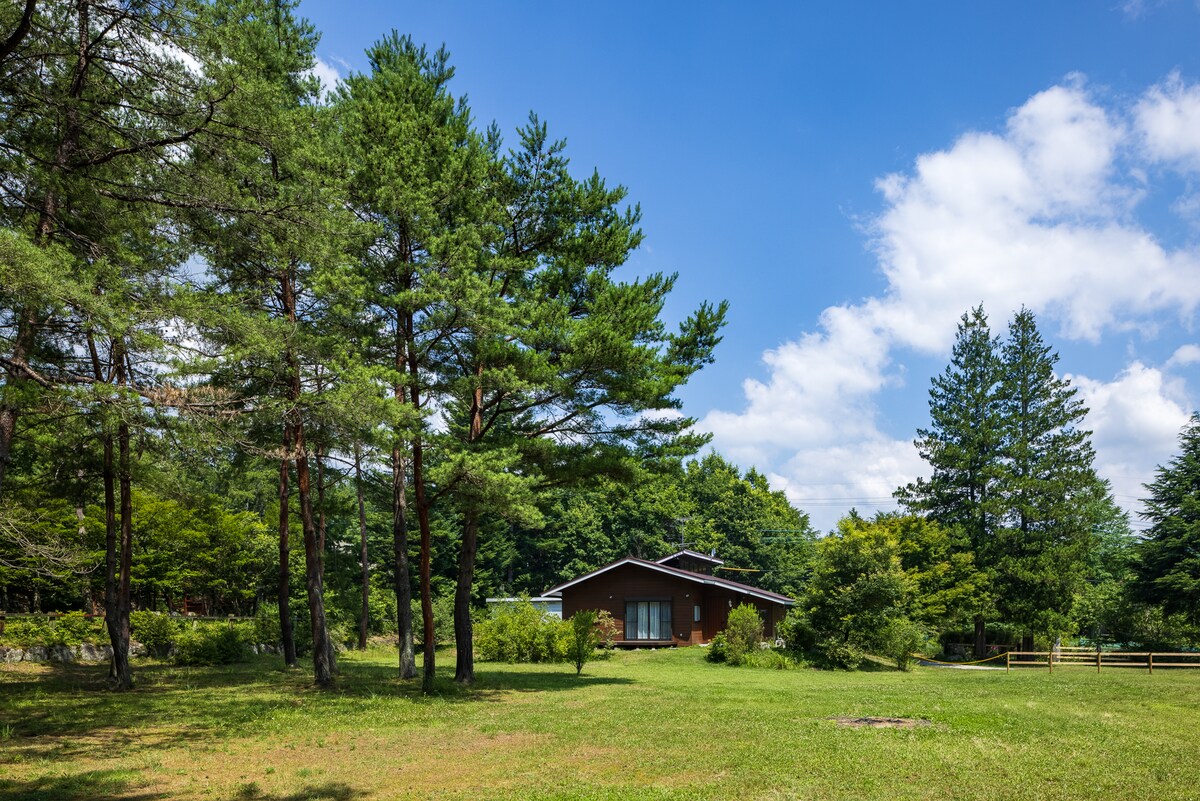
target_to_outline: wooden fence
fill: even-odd
[[[1009,672],[1013,668],[1047,668],[1051,673],[1055,668],[1072,667],[1094,667],[1098,673],[1104,668],[1136,668],[1143,669],[1152,674],[1155,668],[1200,668],[1200,652],[1180,653],[1089,650],[1081,648],[1062,648],[1050,651],[1010,651],[1005,656],[1005,667]]]

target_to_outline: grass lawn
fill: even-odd
[[[230,668],[190,669],[140,663],[135,692],[119,696],[102,690],[106,667],[0,666],[0,799],[259,799],[277,801],[424,798],[458,799],[1200,799],[1200,670],[1109,670],[1099,676],[1085,668],[1001,672],[923,669],[854,673],[738,669],[706,664],[700,648],[625,653],[587,666],[581,678],[568,666],[481,665],[478,686],[460,691],[447,679],[437,697],[421,698],[410,683],[395,680],[394,655],[384,651],[343,654],[339,690],[313,691],[304,672],[283,672],[272,658]],[[842,728],[829,718],[870,715],[923,718],[933,725],[912,730]],[[453,655],[439,655],[452,669]]]

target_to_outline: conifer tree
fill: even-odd
[[[1184,614],[1192,624],[1200,623],[1200,414],[1194,414],[1180,434],[1180,452],[1165,465],[1158,468],[1155,481],[1145,486],[1149,494],[1142,515],[1150,524],[1145,537],[1135,548],[1133,595],[1144,601],[1162,605],[1165,612]]]
[[[919,430],[915,446],[933,470],[929,479],[922,478],[896,492],[898,498],[910,511],[922,513],[948,527],[957,527],[968,535],[972,547],[980,553],[990,550],[998,521],[997,488],[1001,475],[1001,421],[999,341],[991,333],[982,304],[961,316],[949,366],[931,382],[929,406],[932,427]]]
[[[1041,632],[1067,629],[1071,604],[1085,576],[1093,526],[1093,494],[1099,483],[1093,468],[1094,453],[1090,443],[1090,432],[1079,427],[1088,411],[1069,382],[1053,372],[1059,356],[1042,339],[1032,312],[1022,307],[1010,323],[1001,356],[1001,426],[1004,469],[999,486],[1003,527],[995,551],[985,554],[985,562],[995,567],[997,601],[1006,618]]]

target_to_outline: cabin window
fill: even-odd
[[[625,619],[625,640],[672,640],[671,627],[671,600],[646,601],[627,601]]]
[[[697,623],[701,622],[701,605],[695,603],[693,613],[693,622]]]

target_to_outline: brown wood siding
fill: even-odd
[[[783,605],[755,599],[723,588],[703,585],[637,565],[627,564],[615,568],[562,591],[564,620],[582,609],[607,610],[620,626],[620,638],[624,637],[625,605],[628,600],[670,600],[672,604],[672,642],[676,645],[698,644],[710,641],[713,635],[726,627],[729,609],[743,602],[754,603],[763,615],[765,635],[770,639],[774,638],[775,625],[784,613]],[[701,606],[701,622],[694,622],[694,606],[698,602]]]

